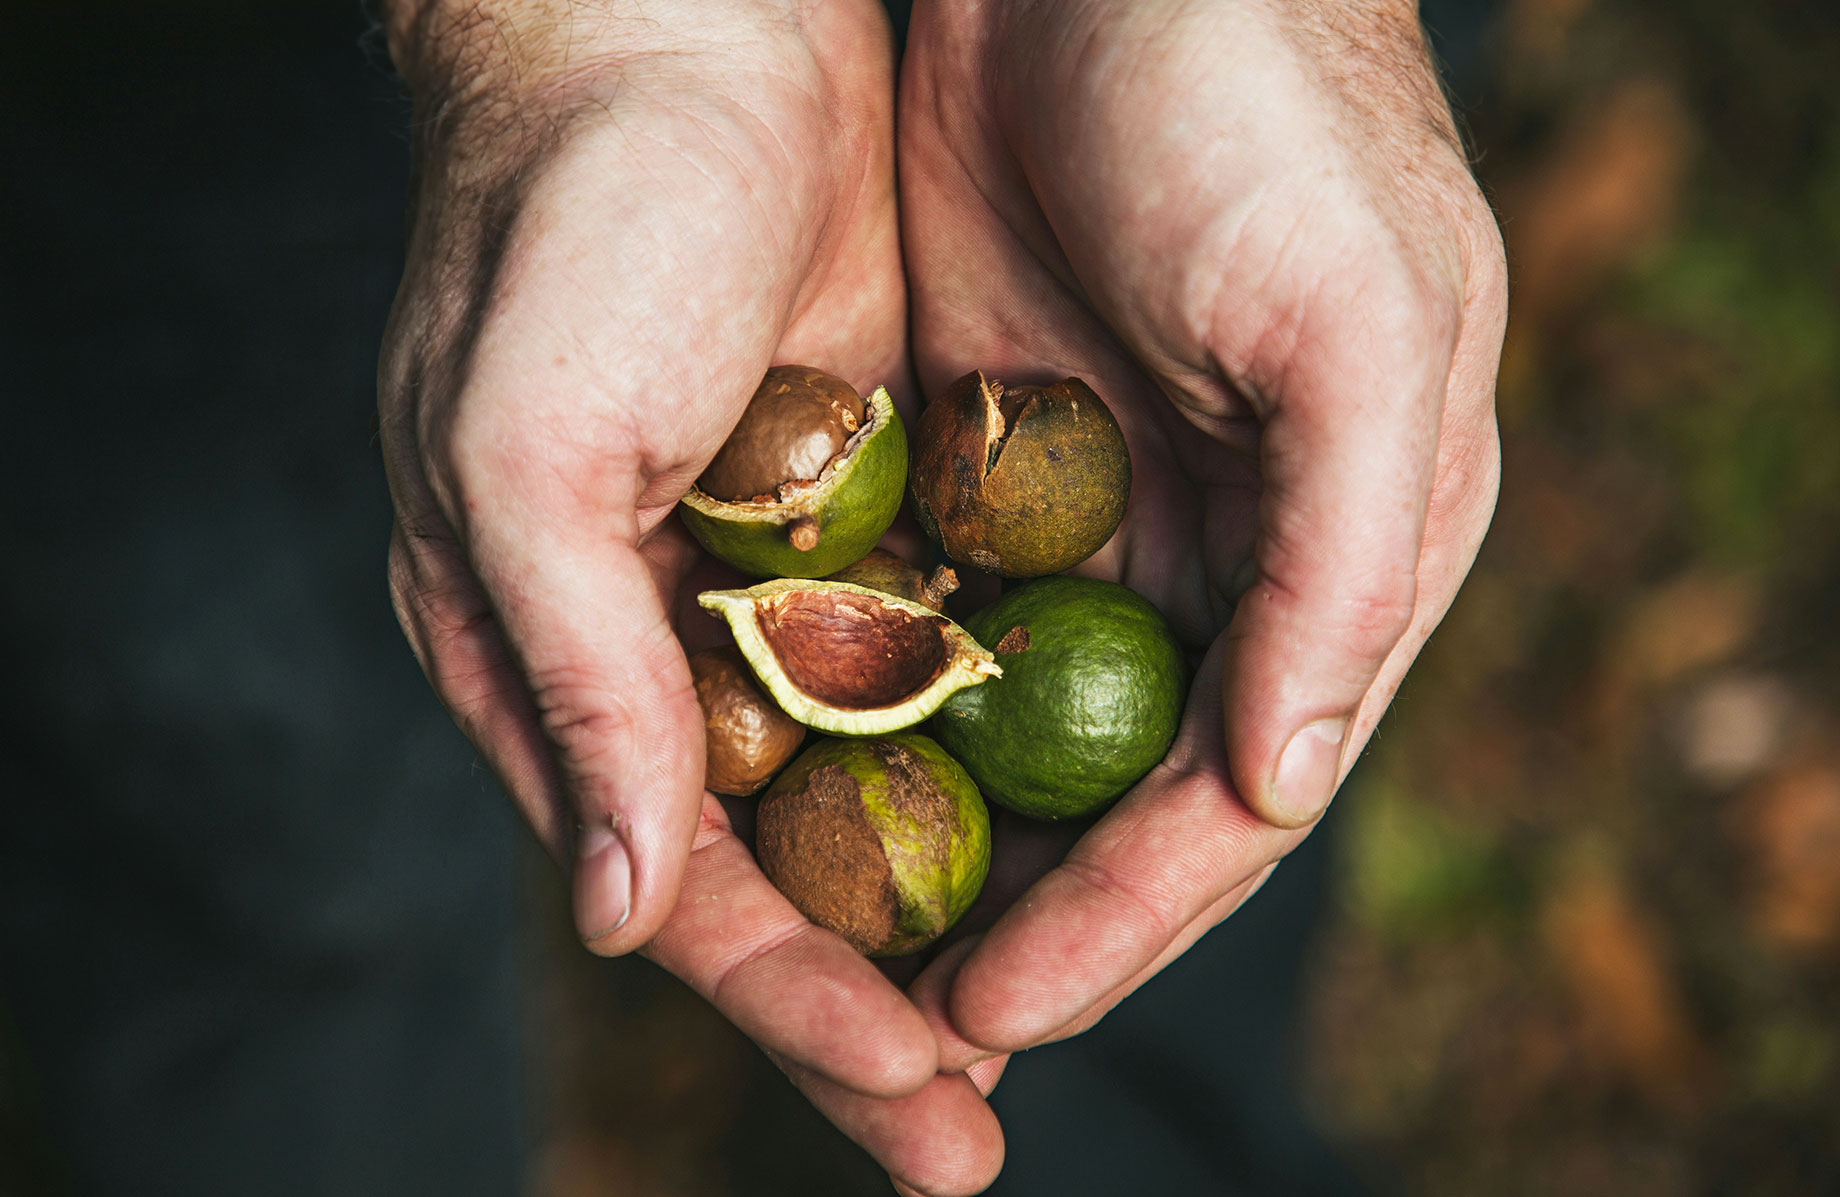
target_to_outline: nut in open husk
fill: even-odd
[[[746,501],[769,502],[781,499],[783,489],[816,480],[844,448],[848,440],[861,426],[866,412],[862,400],[846,381],[811,367],[788,365],[771,367],[737,425],[697,482],[698,489],[712,498],[726,502]]]
[[[892,521],[904,492],[907,452],[905,431],[886,391],[879,387],[864,401],[843,380],[806,366],[779,366],[770,370],[730,437],[679,506],[682,522],[707,550],[733,566],[762,577],[818,577],[835,571],[867,554]]]

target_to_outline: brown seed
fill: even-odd
[[[791,365],[771,367],[731,434],[696,484],[704,494],[724,502],[778,501],[781,486],[817,479],[861,426],[866,414],[862,399],[846,381],[811,367]]]
[[[729,645],[697,652],[689,660],[699,704],[704,712],[706,739],[706,788],[720,795],[747,796],[759,791],[791,758],[803,742],[806,729],[784,712],[759,686],[739,650]]]

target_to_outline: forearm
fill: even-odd
[[[522,89],[541,88],[560,75],[589,69],[613,55],[639,55],[658,50],[769,55],[786,40],[806,40],[838,25],[838,16],[860,23],[864,12],[882,12],[873,0],[379,0],[390,56],[412,88],[451,86],[457,77],[481,77]]]
[[[507,113],[550,99],[568,79],[590,79],[616,64],[619,57],[672,46],[671,39],[683,35],[676,13],[686,6],[672,0],[642,6],[627,0],[382,0],[382,17],[391,58],[417,104],[417,129],[455,113],[493,110]]]
[[[610,114],[646,93],[661,96],[696,92],[727,95],[744,111],[786,111],[803,106],[837,126],[832,148],[839,156],[882,157],[879,147],[862,144],[861,132],[885,122],[890,104],[891,38],[886,15],[878,0],[378,0],[392,57],[412,96],[418,159],[438,148],[501,146],[515,158],[541,151],[579,115]]]

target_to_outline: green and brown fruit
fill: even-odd
[[[737,646],[763,687],[786,713],[805,725],[839,736],[878,735],[914,725],[931,715],[950,694],[1000,673],[989,652],[955,622],[918,603],[850,583],[822,580],[780,579],[742,590],[709,591],[698,595],[699,604],[727,621]]]
[[[949,567],[939,566],[929,577],[889,550],[877,548],[857,562],[831,575],[827,580],[845,582],[890,594],[922,605],[941,613],[946,598],[958,589],[959,582],[955,572]]]
[[[770,369],[731,436],[680,504],[681,519],[698,541],[716,557],[760,577],[820,577],[864,557],[893,520],[905,488],[907,448],[905,430],[887,392],[879,387],[864,401],[845,381],[808,366],[777,366]]]
[[[1122,585],[1085,578],[1055,577],[1032,582],[1008,593],[967,620],[965,628],[993,650],[1004,674],[988,685],[954,694],[942,705],[931,726],[938,741],[965,767],[989,800],[1037,820],[1080,818],[1106,809],[1164,758],[1179,723],[1186,691],[1186,670],[1182,652],[1166,621],[1151,603]]]
[[[806,728],[786,714],[760,687],[738,648],[727,645],[700,651],[689,658],[695,691],[704,716],[706,752],[705,787],[714,793],[740,797],[758,793],[798,750],[806,736]]]
[[[1131,484],[1131,462],[1122,431],[1104,402],[1080,379],[1070,378],[1046,387],[1007,386],[976,371],[956,381],[924,410],[916,426],[909,477],[918,522],[952,558],[1007,577],[1039,577],[1071,568],[1105,546],[1124,516]]]
[[[808,919],[839,934],[857,950],[872,957],[914,953],[937,939],[965,913],[983,885],[991,860],[988,814],[977,788],[963,768],[930,739],[914,732],[869,739],[822,739],[798,757],[761,798],[756,825],[756,854],[765,875]]]

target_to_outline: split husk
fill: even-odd
[[[917,603],[853,584],[820,580],[780,579],[743,590],[710,591],[699,595],[699,603],[727,621],[738,647],[759,680],[786,713],[810,727],[842,736],[878,735],[911,726],[930,716],[951,694],[1002,673],[990,652],[950,619]]]

